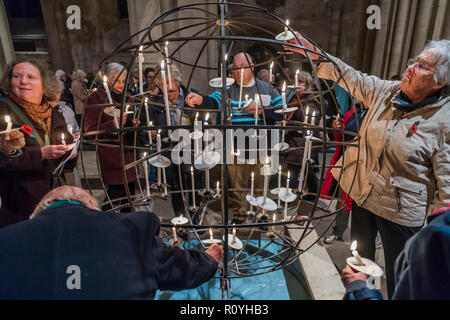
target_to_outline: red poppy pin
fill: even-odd
[[[21,128],[23,132],[29,136],[29,137],[34,138],[36,137],[33,135],[32,128],[26,125],[23,125]]]
[[[420,123],[420,121],[416,121],[409,129],[407,135],[407,137],[410,137],[417,132],[419,123]]]

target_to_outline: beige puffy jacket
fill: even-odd
[[[74,80],[71,85],[72,93],[74,100],[75,113],[78,115],[83,113],[83,109],[85,101],[88,95],[88,90],[80,81]]]
[[[433,105],[427,105],[409,113],[405,113],[395,108],[392,101],[400,91],[400,82],[386,81],[357,71],[336,58],[329,56],[339,67],[348,86],[342,80],[332,63],[321,63],[318,70],[318,77],[335,81],[369,109],[359,131],[361,137],[359,155],[357,147],[349,147],[336,165],[343,165],[343,169],[337,168],[332,170],[333,176],[339,181],[341,186],[358,205],[385,219],[407,227],[419,227],[423,225],[428,211],[433,201],[432,210],[447,206],[450,201],[450,99],[448,86],[442,90],[441,98]],[[418,121],[417,132],[408,137],[408,130]]]

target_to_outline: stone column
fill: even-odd
[[[6,12],[3,1],[1,1],[0,4],[0,75],[3,75],[3,71],[6,64],[10,63],[14,58],[14,52],[10,29]]]

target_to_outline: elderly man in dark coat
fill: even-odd
[[[157,290],[180,290],[194,288],[209,280],[214,276],[223,253],[222,247],[216,244],[204,252],[167,246],[159,236],[160,226],[159,218],[152,213],[141,212],[116,215],[99,211],[97,201],[86,192],[78,188],[65,186],[53,190],[44,197],[29,220],[7,227],[0,231],[0,299],[153,299]]]

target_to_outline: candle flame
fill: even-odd
[[[103,82],[106,83],[107,83],[107,77],[105,74],[103,77]]]
[[[142,51],[143,50],[143,46],[140,46],[139,49],[139,51]]]
[[[286,20],[286,25],[288,28],[289,24],[289,20]]]
[[[148,102],[148,97],[146,97],[145,100],[145,104],[149,103]]]
[[[282,90],[283,91],[287,90],[286,89],[286,83],[284,80]]]
[[[159,136],[161,132],[161,129],[159,129],[157,133]]]
[[[209,229],[210,237],[213,238],[213,233],[212,228]]]
[[[251,173],[251,178],[254,179],[254,172]]]
[[[166,48],[168,46],[169,42],[167,40],[165,43]]]
[[[227,61],[228,57],[228,54],[225,54],[224,59],[224,61]]]
[[[205,118],[205,122],[207,122],[209,118],[209,112],[208,112]]]
[[[309,105],[306,110],[306,115],[310,114],[309,113]]]
[[[298,75],[300,70],[298,68],[296,71],[296,75]]]
[[[352,242],[351,247],[351,251],[355,251],[357,247],[357,241],[356,240]]]
[[[161,70],[164,71],[164,68],[165,64],[163,59],[161,62]]]
[[[274,68],[273,67],[274,62],[272,60],[272,63],[270,65],[270,69]]]
[[[192,165],[191,167],[191,173],[195,172],[194,171],[194,169]]]
[[[62,136],[62,141],[66,140],[65,139],[64,133],[62,133],[61,138]]]
[[[309,136],[311,135],[311,134],[309,130],[307,132],[308,137]]]
[[[290,171],[288,171],[288,178],[286,179],[290,179]]]
[[[199,111],[198,113],[197,111],[195,119],[197,120],[199,115]]]
[[[283,166],[279,165],[279,172],[281,172],[282,167]]]
[[[5,119],[6,123],[11,123],[11,119],[9,115],[5,115]]]
[[[147,152],[144,152],[143,157],[144,159],[147,155]]]

